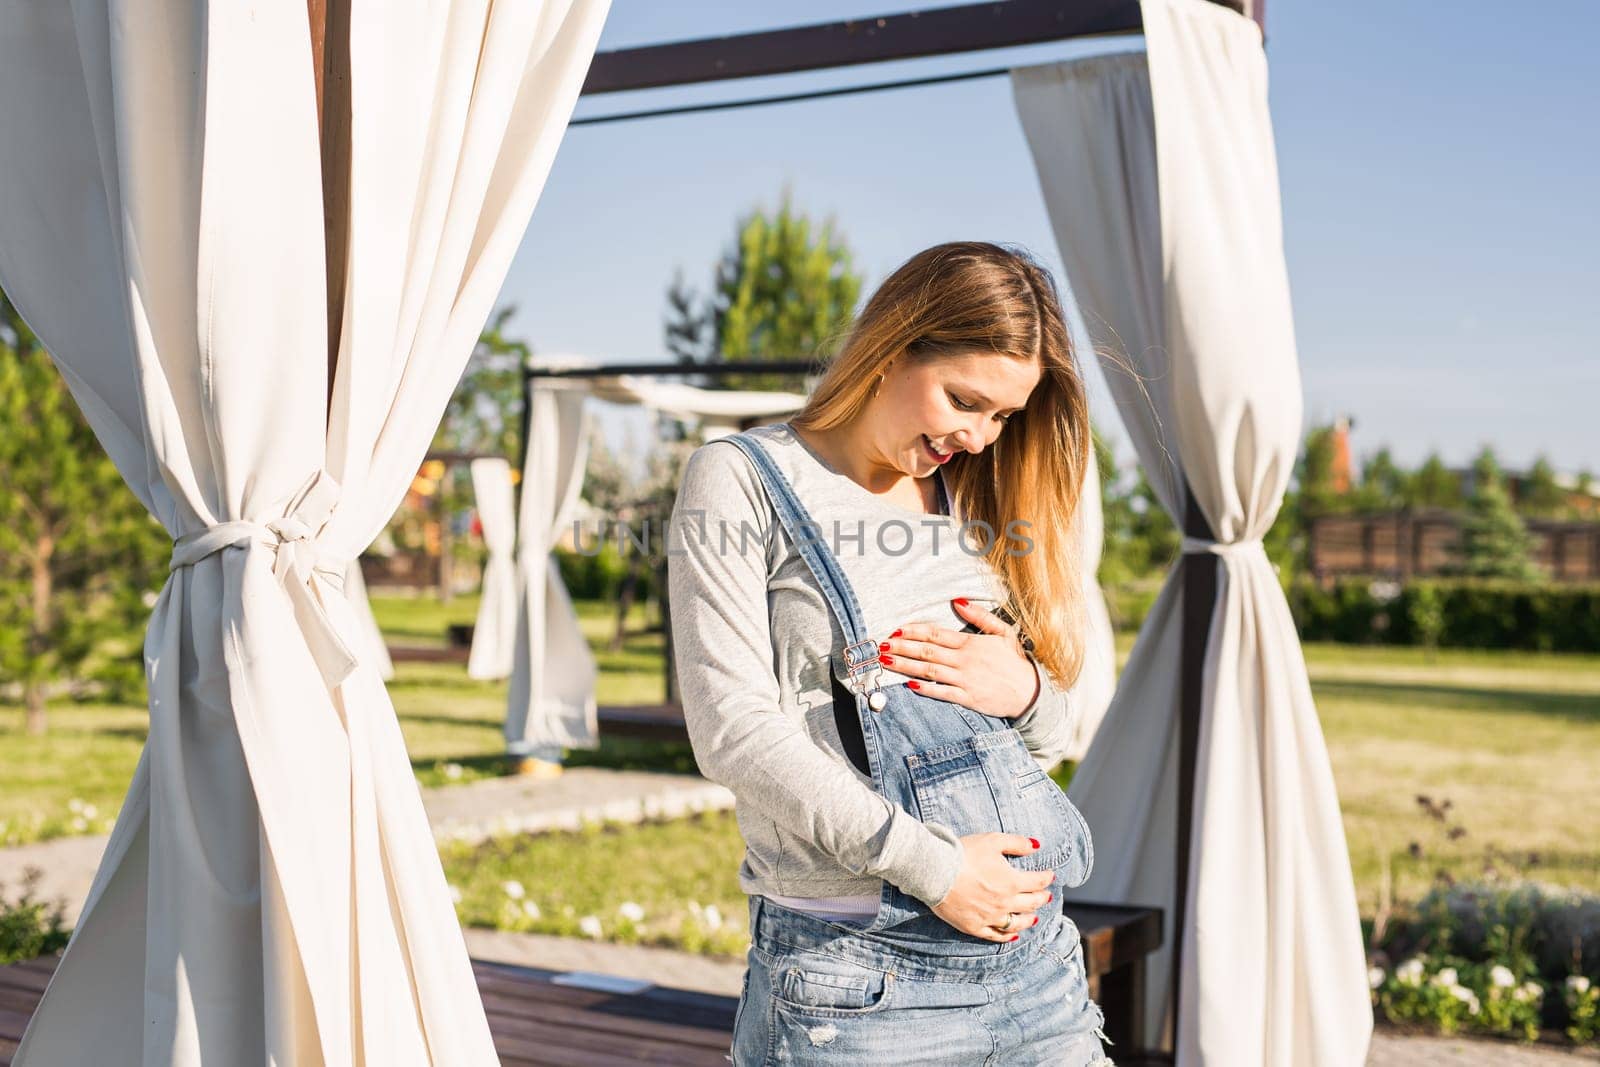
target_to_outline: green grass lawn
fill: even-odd
[[[0,848],[66,835],[109,832],[147,735],[147,713],[143,707],[59,702],[49,709],[49,732],[41,738],[23,733],[21,708],[0,707]],[[506,684],[471,681],[461,665],[404,663],[389,687],[418,779],[425,786],[457,784],[502,772]],[[614,630],[615,608],[610,603],[582,602],[576,605],[583,630],[596,650],[599,700],[603,703],[657,703],[664,699],[665,684],[661,670],[664,636],[649,626],[659,622],[656,610],[635,606],[621,651],[604,650]],[[372,599],[375,612],[390,642],[416,645],[444,643],[447,624],[475,620],[478,598],[462,596],[445,605],[434,598],[379,597]],[[573,764],[694,770],[688,746],[647,746],[626,742],[607,742],[598,752],[574,753]]]
[[[1419,897],[1440,869],[1459,879],[1493,872],[1600,890],[1600,838],[1593,790],[1600,777],[1600,657],[1444,651],[1431,659],[1418,650],[1311,645],[1306,652],[1342,803],[1361,907],[1369,915],[1379,906],[1385,865],[1397,900]],[[740,849],[732,817],[719,814],[652,827],[613,828],[448,848],[444,857],[465,921],[571,933],[588,916],[600,923],[601,935],[729,952],[742,935],[743,902],[735,878]],[[143,708],[64,704],[51,708],[51,733],[40,739],[22,734],[20,709],[0,711],[0,845],[107,829],[145,740]],[[459,665],[404,664],[390,688],[418,777],[429,786],[500,773],[505,685],[470,682]],[[597,656],[601,703],[653,703],[663,699],[662,633],[646,628],[656,620],[637,610],[620,653],[600,650],[612,631],[612,605],[582,602],[577,610]],[[392,641],[441,643],[447,623],[472,621],[477,602],[377,598],[373,606]],[[693,766],[688,747],[609,742],[597,752],[573,753],[571,763],[690,771]],[[1443,822],[1428,816],[1416,800],[1420,794],[1450,806]],[[519,882],[524,896],[508,896],[505,882]]]
[[[1380,905],[1386,857],[1391,902],[1419,899],[1441,870],[1454,878],[1525,877],[1600,891],[1600,837],[1596,837],[1593,783],[1600,779],[1600,657],[1443,651],[1430,659],[1419,650],[1313,645],[1305,650],[1340,795],[1361,911],[1370,916]],[[727,941],[711,939],[701,917],[707,904],[734,922],[741,952],[744,899],[735,880],[740,844],[732,816],[718,815],[675,824],[509,839],[446,851],[446,872],[463,893],[460,913],[465,923],[553,933],[575,933],[579,919],[590,915],[602,937],[670,944],[701,951],[727,950]],[[1419,794],[1451,805],[1443,822],[1430,817],[1416,801]],[[619,910],[631,902],[644,910],[643,922],[624,921]]]

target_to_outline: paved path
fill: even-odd
[[[495,832],[531,832],[575,828],[590,820],[632,821],[731,808],[734,799],[725,789],[695,777],[575,767],[554,779],[508,777],[424,791],[424,802],[438,839],[480,840]],[[471,929],[464,932],[472,956],[570,972],[630,978],[662,985],[737,996],[742,986],[743,963],[662,949],[540,935]],[[1494,1041],[1410,1036],[1381,1030],[1375,1036],[1367,1067],[1583,1067],[1600,1063],[1600,1053]],[[28,867],[40,869],[39,896],[65,901],[69,922],[75,921],[105,845],[105,837],[68,838],[0,851],[0,883],[13,890]]]
[[[495,833],[529,833],[580,828],[585,822],[638,822],[648,818],[673,818],[700,811],[731,809],[735,800],[729,790],[696,776],[575,767],[554,778],[506,777],[423,790],[424,804],[437,839],[477,842]],[[42,872],[36,895],[45,900],[63,900],[69,924],[75,923],[107,841],[105,836],[63,838],[0,851],[0,883],[12,894],[29,868]]]

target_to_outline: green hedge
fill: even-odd
[[[1600,652],[1600,585],[1564,586],[1545,584],[1516,584],[1461,580],[1416,580],[1399,587],[1396,583],[1346,579],[1324,589],[1308,581],[1296,583],[1289,591],[1290,607],[1303,640],[1355,643],[1574,652]]]
[[[619,551],[613,538],[603,542],[597,554],[589,555],[558,548],[554,553],[566,588],[573,599],[615,599],[631,564],[634,560],[635,548],[630,544],[628,549],[630,556],[624,557]],[[640,585],[635,594],[637,602],[654,596],[655,576],[647,566],[641,575]],[[585,546],[593,546],[592,534],[586,534]]]

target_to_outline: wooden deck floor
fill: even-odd
[[[505,1067],[626,1067],[637,1064],[722,1065],[732,1037],[736,998],[668,988],[602,975],[554,971],[476,960],[474,970],[496,1046]],[[1161,942],[1161,916],[1153,909],[1072,902],[1067,907],[1083,937],[1090,993],[1106,1011],[1108,1033],[1121,1054],[1115,1057],[1124,1067],[1155,1062],[1130,1053],[1143,1008],[1143,968],[1145,956]],[[0,1067],[8,1067],[22,1034],[58,961],[49,957],[0,967]]]
[[[603,976],[574,975],[476,960],[474,967],[496,1048],[505,1067],[627,1067],[646,1064],[725,1067],[737,1000],[727,997],[650,986],[638,992],[593,987],[609,984]],[[26,1025],[58,960],[52,957],[0,967],[0,1064],[8,1067]]]

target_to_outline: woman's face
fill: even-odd
[[[913,477],[925,477],[961,449],[977,455],[997,439],[1008,416],[1022,408],[1041,377],[1039,364],[987,351],[926,359],[897,358],[890,364],[878,393],[863,412],[866,427],[884,462]]]

